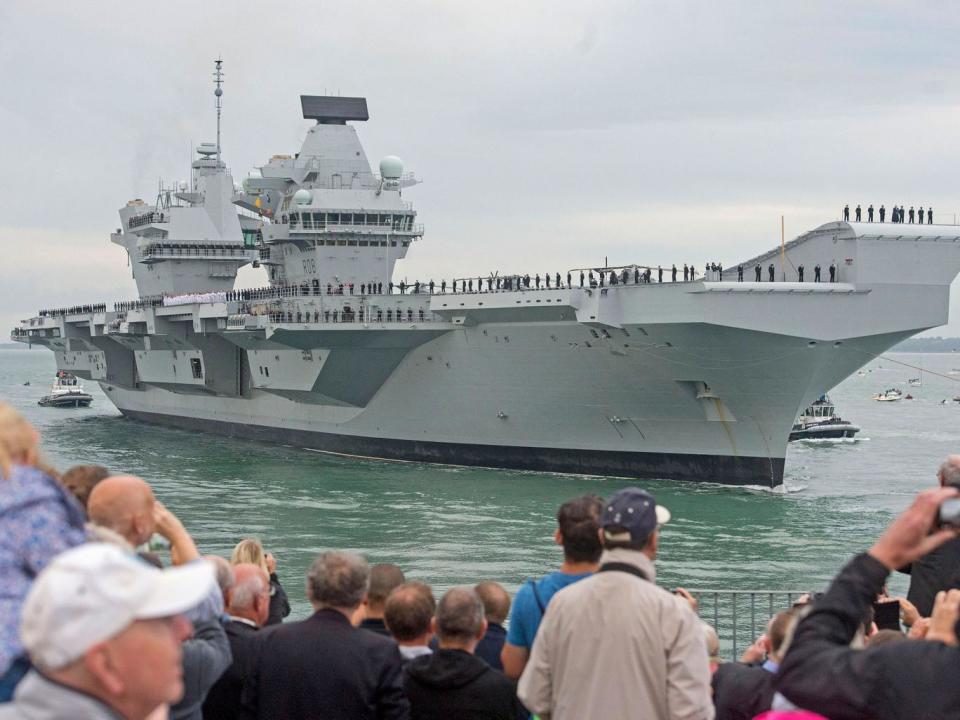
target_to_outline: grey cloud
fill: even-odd
[[[627,0],[456,3],[431,1],[326,3],[298,0],[279,9],[258,3],[173,1],[131,9],[127,2],[43,3],[15,0],[0,4],[0,62],[8,69],[0,102],[5,245],[24,243],[15,279],[8,263],[0,293],[0,321],[5,325],[43,305],[132,293],[121,252],[108,244],[118,208],[131,197],[153,198],[158,180],[186,180],[190,145],[214,137],[210,61],[221,53],[227,70],[223,150],[237,180],[275,153],[296,151],[307,125],[299,116],[298,94],[325,91],[368,96],[372,120],[359,128],[372,161],[395,152],[426,181],[408,193],[428,232],[400,271],[434,277],[501,268],[538,270],[544,256],[561,269],[612,258],[656,263],[734,261],[775,244],[781,212],[794,235],[835,217],[843,202],[932,204],[941,219],[960,211],[952,172],[960,159],[955,139],[960,97],[960,15],[951,4],[914,6],[891,2],[635,2]],[[64,248],[103,271],[80,276],[73,287],[47,288],[20,278]],[[74,243],[49,245],[51,236],[74,235]]]

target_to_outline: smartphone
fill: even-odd
[[[890,629],[900,631],[900,603],[896,601],[881,602],[873,602],[874,620],[878,629]]]

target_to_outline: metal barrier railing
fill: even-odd
[[[777,613],[791,608],[798,599],[811,591],[768,591],[688,589],[698,601],[700,618],[713,626],[719,636],[721,655],[735,661],[766,629],[768,621]]]

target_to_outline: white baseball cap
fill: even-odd
[[[156,569],[115,545],[90,542],[58,555],[36,578],[23,604],[21,620],[21,639],[33,662],[44,668],[57,669],[77,660],[91,647],[118,634],[136,620],[161,618],[178,615],[196,605],[207,596],[215,583],[213,566],[208,562],[197,562],[164,570]]]

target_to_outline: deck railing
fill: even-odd
[[[688,589],[698,600],[700,618],[713,626],[720,640],[721,655],[730,660],[736,660],[766,629],[767,622],[777,613],[791,608],[800,597],[810,592],[809,590],[722,590]]]

